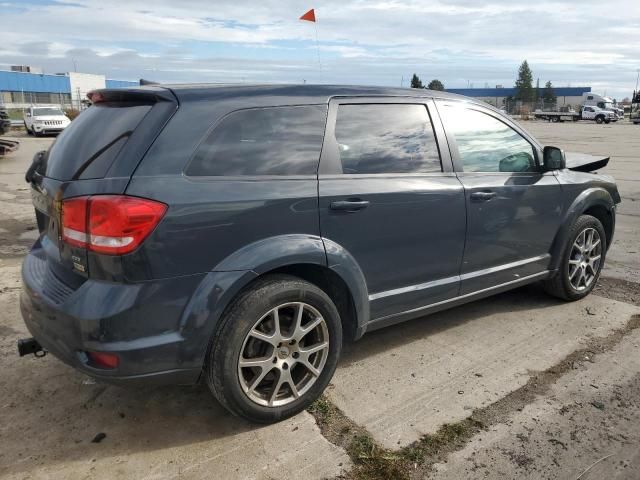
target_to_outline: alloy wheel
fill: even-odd
[[[326,321],[317,309],[303,302],[289,302],[273,308],[257,321],[246,336],[238,360],[238,375],[242,389],[249,399],[260,405],[271,407],[287,405],[304,395],[318,379],[325,365],[329,350],[329,334]]]
[[[583,291],[591,286],[596,278],[600,266],[602,253],[602,243],[600,235],[596,229],[589,227],[580,232],[573,243],[568,262],[568,276],[571,286],[577,291]]]

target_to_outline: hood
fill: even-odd
[[[34,119],[46,121],[47,120],[70,120],[64,115],[34,115],[33,117]]]
[[[571,170],[585,172],[593,172],[596,170],[604,168],[608,163],[611,157],[595,156],[581,153],[571,152],[565,152],[566,163],[566,167]]]

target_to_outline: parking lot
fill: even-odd
[[[48,147],[53,138],[35,138],[16,133],[22,143],[18,152],[0,160],[0,449],[0,478],[193,478],[238,479],[366,477],[389,474],[411,478],[578,478],[640,478],[640,261],[640,127],[629,124],[523,122],[525,127],[544,143],[595,155],[611,155],[612,161],[603,172],[616,177],[623,201],[618,211],[615,238],[597,291],[582,301],[566,304],[551,298],[534,285],[367,335],[361,341],[348,345],[325,399],[312,410],[272,426],[256,426],[231,416],[215,402],[205,386],[129,389],[99,384],[52,358],[18,358],[16,340],[28,335],[18,309],[21,259],[37,235],[29,189],[23,177],[35,152]]]

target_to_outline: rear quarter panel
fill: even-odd
[[[221,270],[235,270],[252,267],[246,261],[241,266],[222,261],[237,251],[263,239],[291,234],[319,237],[319,228],[317,208],[317,175],[283,176],[201,177],[186,177],[183,171],[201,141],[227,113],[244,108],[274,105],[274,100],[267,97],[243,98],[221,96],[214,99],[183,99],[179,109],[149,150],[133,176],[125,193],[165,202],[170,207],[160,224],[139,250],[125,260],[124,276],[131,281],[199,273]],[[304,99],[293,98],[281,101],[278,105],[305,103]]]

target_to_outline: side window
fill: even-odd
[[[348,174],[415,173],[442,172],[438,148],[428,113],[425,105],[411,104],[341,104],[338,108],[335,131],[343,173]]]
[[[445,105],[442,109],[443,118],[447,132],[454,135],[465,172],[527,172],[536,170],[534,147],[517,132],[506,124],[491,116],[482,112],[458,106]]]
[[[308,106],[260,108],[237,111],[226,116],[201,144],[194,155],[185,172],[188,176],[302,175],[314,175],[317,171],[326,120],[326,106],[314,106]]]

